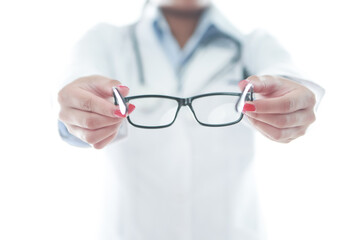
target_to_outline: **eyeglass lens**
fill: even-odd
[[[172,99],[151,97],[140,98],[132,99],[128,102],[136,106],[136,109],[129,117],[132,123],[140,126],[151,127],[155,127],[168,125],[172,123],[175,119],[178,107],[178,102]]]
[[[156,97],[142,97],[129,100],[129,103],[136,105],[136,110],[129,115],[129,119],[133,124],[144,127],[159,127],[169,125],[175,120],[179,107],[179,103],[175,99]],[[192,99],[191,105],[196,119],[201,123],[208,125],[219,125],[228,124],[237,121],[242,117],[242,113],[237,112],[234,106],[238,100],[239,96],[237,95],[211,95]]]
[[[192,103],[193,110],[196,117],[198,121],[204,124],[213,125],[219,125],[231,123],[238,120],[241,116],[241,113],[237,112],[234,107],[239,97],[230,95],[214,95],[210,96],[204,97],[194,99]]]

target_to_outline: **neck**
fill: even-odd
[[[169,25],[172,32],[180,47],[183,48],[187,42],[194,32],[201,16],[205,9],[183,10],[174,9],[166,7],[161,8],[161,9]]]

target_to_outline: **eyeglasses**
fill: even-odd
[[[129,123],[136,127],[150,129],[163,128],[171,126],[175,121],[181,107],[188,106],[193,114],[194,117],[199,124],[209,127],[219,127],[232,125],[241,121],[243,117],[242,111],[245,101],[252,101],[254,100],[252,88],[245,89],[243,93],[227,92],[219,92],[203,94],[187,98],[182,98],[164,95],[139,95],[122,98],[117,89],[114,87],[114,91],[115,104],[125,111],[127,104],[132,104],[136,106],[136,108],[127,118]],[[117,92],[115,94],[115,88]]]

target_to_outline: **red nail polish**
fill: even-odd
[[[135,108],[135,105],[131,104],[129,104],[128,109],[128,114],[131,114]]]
[[[129,88],[128,87],[123,85],[121,85],[117,86],[121,89],[129,90]]]
[[[114,114],[119,117],[125,118],[126,116],[122,114],[120,110],[118,109],[114,111]]]
[[[256,110],[255,105],[247,103],[244,105],[243,112],[252,112]]]

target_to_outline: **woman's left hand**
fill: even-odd
[[[241,90],[243,90],[248,83],[252,83],[258,99],[252,102],[246,102],[244,109],[245,114],[254,127],[267,137],[272,140],[283,143],[288,143],[297,138],[305,134],[306,130],[315,120],[314,106],[316,102],[316,98],[313,92],[307,88],[291,80],[277,76],[264,76],[252,76],[238,83]]]

